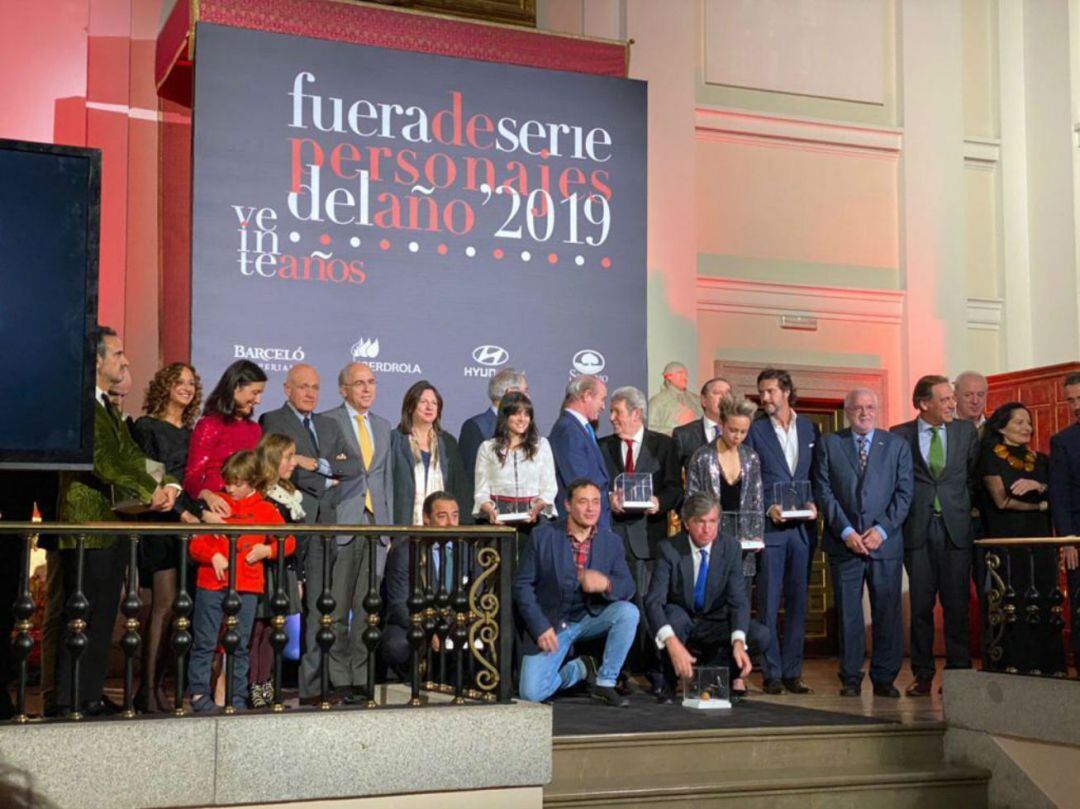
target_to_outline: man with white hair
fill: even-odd
[[[498,417],[498,409],[499,403],[505,394],[514,391],[529,395],[529,390],[526,375],[513,368],[507,368],[500,371],[488,381],[488,397],[491,403],[490,407],[466,420],[462,426],[459,439],[459,449],[468,479],[472,481],[475,471],[476,458],[480,446],[484,441],[493,437]]]
[[[590,480],[599,488],[601,499],[600,526],[607,529],[611,529],[611,515],[609,498],[610,480],[596,436],[594,424],[604,408],[607,391],[605,383],[594,375],[583,374],[573,378],[567,386],[562,411],[549,436],[549,440],[555,463],[558,488],[557,503],[566,502],[569,483],[579,478]]]
[[[688,423],[702,417],[702,410],[697,397],[687,390],[689,381],[689,374],[686,366],[682,362],[672,361],[665,366],[663,376],[664,382],[661,390],[648,401],[649,418],[648,423],[649,428],[670,436],[674,428]]]
[[[954,391],[956,399],[956,417],[973,422],[981,437],[986,419],[985,414],[985,408],[988,391],[988,382],[985,376],[978,372],[969,370],[963,372],[957,376],[954,382]]]

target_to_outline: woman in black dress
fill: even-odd
[[[1048,457],[1029,448],[1033,432],[1031,415],[1021,402],[1011,402],[998,407],[987,422],[980,460],[980,474],[984,492],[982,512],[988,538],[1045,537],[1051,534],[1048,506]],[[1000,572],[1015,593],[1017,623],[1005,628],[1005,664],[1030,673],[1055,674],[1065,672],[1065,655],[1060,633],[1050,623],[1050,597],[1058,583],[1058,556],[1054,547],[1009,550],[1002,556],[1006,569]],[[1037,621],[1029,624],[1029,612]]]
[[[198,415],[201,403],[201,387],[198,375],[190,365],[176,361],[159,370],[149,384],[143,407],[144,413],[132,426],[133,436],[148,458],[162,463],[167,474],[181,481],[187,464],[188,447],[193,423]],[[141,682],[135,699],[136,707],[145,712],[158,712],[164,708],[163,699],[158,692],[164,671],[161,665],[162,646],[176,593],[179,543],[175,537],[155,536],[140,542],[139,575],[141,586],[151,590],[151,608],[147,624],[143,630]],[[203,512],[203,506],[182,492],[177,499],[172,518],[188,523],[199,523]]]

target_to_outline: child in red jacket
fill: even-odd
[[[193,619],[194,641],[189,664],[189,691],[193,710],[197,712],[213,712],[217,710],[210,686],[211,665],[223,619],[223,604],[229,589],[229,541],[220,535],[199,535],[190,542],[190,554],[199,566]],[[241,640],[234,653],[232,705],[239,710],[246,708],[248,697],[248,648],[257,602],[265,587],[264,560],[276,558],[276,542],[264,535],[242,535],[237,538],[235,587],[241,602],[237,628]],[[229,524],[285,524],[278,510],[258,493],[262,480],[261,467],[253,451],[241,451],[230,456],[220,470],[225,486],[224,498],[233,512],[225,521]],[[285,542],[286,554],[291,555],[295,549],[295,539],[290,536]]]

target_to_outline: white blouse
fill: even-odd
[[[492,500],[492,496],[540,498],[547,504],[541,513],[552,518],[558,516],[555,501],[557,497],[557,485],[555,465],[551,448],[546,438],[540,436],[537,452],[532,460],[526,459],[524,451],[520,448],[507,452],[505,464],[500,464],[496,451],[495,439],[488,439],[480,445],[476,460],[473,516],[481,516],[481,505]]]

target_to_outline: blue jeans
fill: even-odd
[[[586,677],[586,669],[579,657],[563,664],[571,646],[579,640],[606,636],[602,663],[597,674],[596,685],[613,687],[635,638],[639,617],[638,607],[628,601],[618,601],[607,605],[598,615],[586,615],[581,621],[570,624],[557,633],[558,649],[553,653],[541,652],[523,657],[519,687],[519,694],[523,700],[538,702],[544,701],[557,691],[571,687]]]
[[[189,660],[189,693],[193,696],[202,695],[213,696],[210,684],[211,667],[223,619],[223,602],[228,593],[227,589],[217,591],[197,588],[193,616],[193,645]],[[233,655],[233,707],[246,708],[248,695],[249,645],[258,598],[257,594],[240,592],[241,608],[237,616],[238,620],[237,632],[240,636],[240,642]]]

